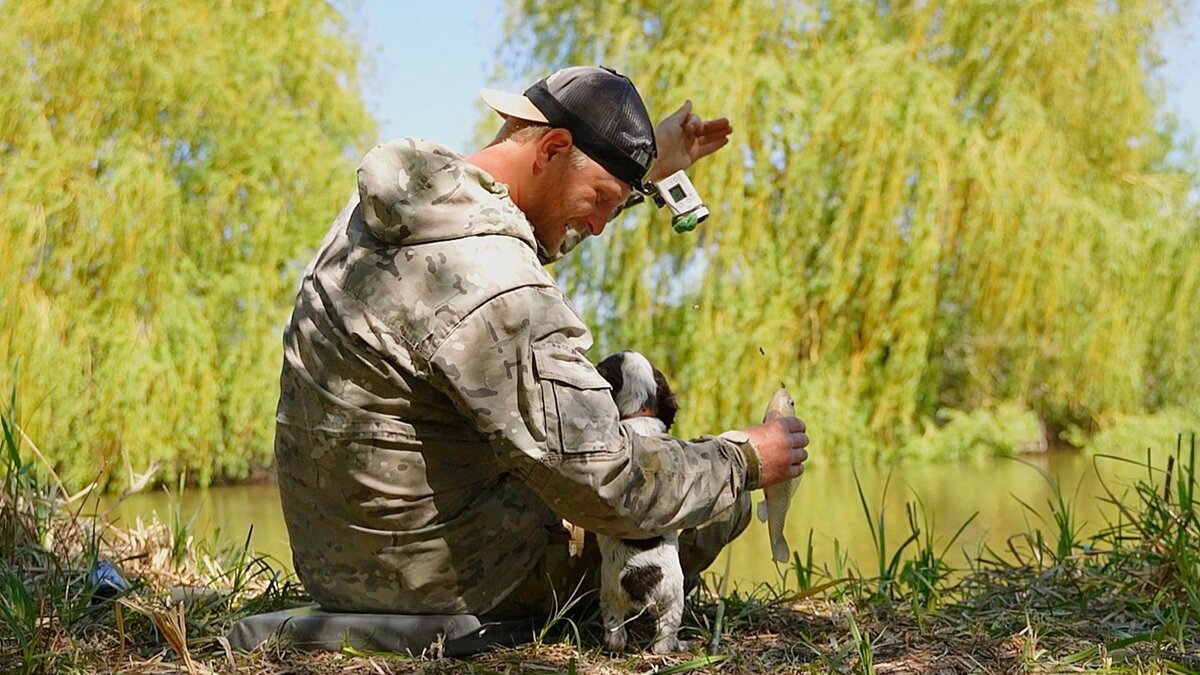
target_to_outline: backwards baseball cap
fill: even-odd
[[[481,97],[490,107],[501,114],[569,130],[577,147],[613,175],[642,193],[648,190],[643,181],[656,155],[653,126],[643,102],[632,82],[626,77],[607,67],[577,66],[560,70],[530,86],[521,96],[492,89],[481,89]]]

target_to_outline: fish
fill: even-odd
[[[758,514],[760,521],[767,522],[773,560],[781,563],[788,562],[790,558],[790,548],[784,535],[784,525],[793,495],[798,487],[801,476],[781,482],[763,489],[765,500],[759,503]],[[764,423],[790,416],[795,416],[795,402],[785,387],[781,386],[773,394],[763,419]]]

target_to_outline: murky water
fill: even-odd
[[[833,569],[835,550],[845,552],[864,575],[878,574],[877,558],[855,480],[855,470],[875,519],[883,506],[889,549],[894,550],[909,533],[905,503],[920,504],[926,517],[931,519],[939,549],[974,514],[978,514],[948,551],[948,563],[964,568],[968,556],[977,556],[984,544],[1002,550],[1008,537],[1040,527],[1053,540],[1053,526],[1039,517],[1050,519],[1047,501],[1053,498],[1052,488],[1039,470],[1058,480],[1076,515],[1078,527],[1087,534],[1103,527],[1115,509],[1102,503],[1106,486],[1119,496],[1134,478],[1146,476],[1144,468],[1122,462],[1075,453],[1052,453],[1025,457],[1021,461],[996,459],[957,463],[844,466],[813,466],[805,477],[792,504],[787,530],[790,544],[803,555],[811,529],[815,562]],[[182,508],[184,522],[195,515],[194,530],[197,537],[209,537],[227,544],[242,543],[253,525],[252,547],[291,568],[291,557],[276,486],[268,484],[186,491],[181,502],[163,492],[133,495],[114,510],[119,522],[130,523],[155,511],[167,523],[170,508]],[[762,581],[778,582],[781,571],[771,560],[765,524],[755,521],[729,549],[732,582],[744,588]],[[1165,467],[1166,452],[1155,455],[1156,467]],[[724,554],[712,570],[725,571]],[[1035,508],[1037,514],[1023,507],[1021,501]]]

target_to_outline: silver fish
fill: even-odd
[[[785,521],[792,497],[800,482],[800,476],[793,479],[786,480],[764,489],[765,500],[759,503],[758,514],[760,521],[767,522],[773,558],[776,562],[787,562],[790,558],[790,549],[784,535]],[[795,403],[785,387],[780,386],[773,394],[764,416],[763,422],[770,422],[783,417],[795,416]]]

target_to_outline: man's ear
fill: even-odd
[[[573,146],[573,137],[570,131],[562,128],[552,128],[540,138],[537,144],[537,151],[535,159],[535,170],[543,170],[551,160],[559,156],[567,157]]]

